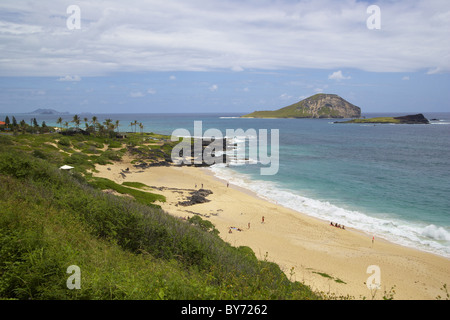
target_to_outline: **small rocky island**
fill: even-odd
[[[242,118],[361,118],[361,109],[335,94],[321,94],[323,93],[314,95],[299,102],[274,111],[258,111],[242,116]]]
[[[429,120],[425,118],[423,114],[416,114],[414,115],[409,115],[397,117],[379,117],[364,119],[354,119],[346,121],[338,122],[334,123],[342,123],[377,124],[385,124],[389,123],[398,124],[429,124]]]

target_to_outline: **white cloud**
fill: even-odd
[[[410,77],[409,76],[405,76],[401,78],[403,79],[401,80],[405,81],[410,80]]]
[[[81,81],[81,77],[76,75],[73,76],[67,75],[66,76],[59,78],[58,81],[62,81],[75,82]]]
[[[148,93],[153,95],[157,93],[157,91],[155,89],[151,88],[147,90],[147,94]]]
[[[214,84],[210,86],[209,89],[211,92],[214,92],[218,90],[218,85]]]
[[[235,72],[240,72],[245,71],[243,70],[245,69],[240,66],[233,66],[232,65],[231,70]]]
[[[334,72],[330,75],[329,74],[328,79],[333,80],[341,81],[342,80],[350,79],[351,77],[349,76],[345,76],[343,75],[341,70]]]
[[[446,0],[423,0],[379,1],[382,17],[381,30],[368,30],[366,24],[368,2],[352,0],[294,1],[289,0],[269,1],[242,0],[238,1],[170,0],[131,0],[127,3],[111,0],[97,1],[77,0],[83,22],[80,30],[68,30],[66,24],[68,17],[65,6],[55,6],[53,0],[41,0],[36,2],[3,1],[0,5],[0,75],[25,75],[58,76],[75,72],[81,76],[102,75],[113,72],[158,71],[205,71],[222,69],[236,71],[261,69],[270,70],[291,68],[346,69],[350,68],[380,72],[412,72],[420,70],[431,70],[427,73],[450,72],[450,43],[447,39],[450,26],[450,2]]]
[[[169,77],[169,80],[173,80],[172,81],[176,80],[176,76],[172,75]]]
[[[427,74],[431,75],[432,74],[436,74],[443,73],[444,71],[443,69],[439,67],[434,67],[436,68],[433,68],[427,71]]]
[[[133,98],[138,98],[146,96],[141,92],[139,91],[132,91],[134,92],[130,92],[129,96]]]
[[[281,94],[279,98],[283,100],[287,100],[291,98],[292,98],[292,96],[287,94],[288,93],[285,93]]]

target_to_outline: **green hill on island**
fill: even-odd
[[[274,111],[258,111],[242,116],[245,118],[359,118],[361,115],[361,109],[335,94],[321,94],[323,93],[314,95],[299,102]]]

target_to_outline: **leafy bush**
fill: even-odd
[[[203,220],[201,217],[196,215],[188,219],[188,223],[201,227],[199,228],[205,231],[217,235],[220,233],[219,232],[211,222],[207,220]]]
[[[66,147],[70,147],[71,146],[71,142],[69,138],[67,137],[61,137],[58,142],[58,144]]]

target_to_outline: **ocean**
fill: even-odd
[[[429,125],[362,124],[337,124],[331,119],[253,119],[239,118],[240,114],[95,114],[100,121],[109,118],[120,121],[120,131],[131,131],[130,123],[136,120],[144,124],[144,131],[171,135],[175,129],[182,128],[189,130],[194,136],[194,121],[202,121],[203,131],[212,128],[219,129],[225,137],[226,129],[267,129],[269,133],[274,129],[279,129],[279,169],[276,175],[260,175],[260,168],[265,166],[252,159],[247,163],[237,162],[227,166],[220,163],[209,168],[216,176],[236,185],[251,190],[267,200],[311,216],[363,231],[369,237],[382,238],[392,242],[450,258],[450,113],[424,113],[425,117],[433,120]],[[34,116],[40,125],[44,120],[48,126],[57,126],[56,121],[59,116],[49,115],[9,114],[10,120],[13,115],[19,121],[23,119],[29,123]],[[367,117],[404,115],[409,113],[396,114],[362,114]],[[70,121],[73,115],[61,115],[64,121]],[[93,114],[79,116],[91,119]],[[5,114],[0,114],[0,120],[4,120]]]

